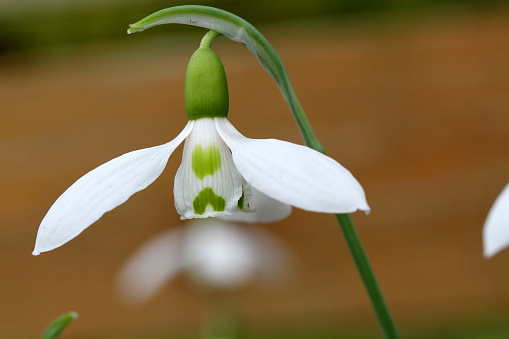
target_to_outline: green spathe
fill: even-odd
[[[194,210],[197,215],[203,215],[205,212],[208,205],[212,205],[211,206],[215,212],[221,212],[225,210],[225,199],[222,197],[215,194],[212,188],[206,187],[200,192],[193,202],[193,206]]]
[[[216,53],[206,46],[202,46],[195,51],[189,62],[186,74],[185,85],[185,104],[188,117],[191,120],[196,120],[202,118],[227,117],[229,105],[229,99],[226,75],[222,64]]]
[[[213,175],[216,171],[220,169],[221,165],[221,156],[218,147],[215,145],[211,145],[205,149],[198,145],[194,149],[192,155],[192,169],[196,176],[200,179],[202,179],[208,175]]]

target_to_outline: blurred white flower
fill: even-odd
[[[509,183],[497,198],[489,212],[484,225],[483,234],[483,238],[484,256],[488,258],[494,255],[503,249],[509,246]]]
[[[164,232],[149,240],[138,249],[124,265],[117,276],[115,287],[121,299],[133,304],[138,304],[146,301],[152,296],[166,283],[181,272],[186,274],[199,285],[217,289],[228,290],[237,289],[258,278],[266,282],[276,281],[286,273],[290,264],[289,252],[280,242],[266,232],[256,227],[226,223],[213,219],[192,221],[187,227],[182,227]]]

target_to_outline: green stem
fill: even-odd
[[[336,214],[336,218],[339,224],[347,243],[370,299],[378,319],[378,321],[386,338],[395,339],[399,338],[399,335],[383,296],[360,239],[349,214]]]
[[[212,41],[216,38],[223,35],[223,34],[218,32],[214,30],[211,30],[205,34],[201,41],[200,46],[201,47],[206,47],[210,48],[211,46]]]
[[[241,328],[241,323],[237,308],[237,301],[234,294],[230,291],[218,289],[215,289],[207,291],[208,311],[205,322],[204,322],[200,338],[205,339],[218,339],[222,338],[235,339],[242,337]]]

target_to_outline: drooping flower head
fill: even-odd
[[[166,144],[127,153],[104,164],[86,174],[65,191],[52,206],[40,225],[33,254],[51,250],[64,244],[75,237],[104,214],[126,201],[130,196],[151,184],[162,172],[172,152],[185,140],[182,162],[175,177],[174,188],[175,206],[182,219],[214,217],[223,217],[233,220],[260,222],[280,220],[289,214],[292,206],[311,211],[330,213],[349,213],[358,210],[369,211],[363,189],[351,173],[334,160],[321,153],[307,147],[273,139],[248,139],[238,132],[228,120],[228,88],[224,68],[218,57],[210,48],[210,42],[220,34],[212,30],[204,38],[200,47],[191,57],[186,75],[185,88],[185,101],[189,122],[178,136]]]

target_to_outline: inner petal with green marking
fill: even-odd
[[[182,163],[177,172],[174,188],[175,198],[175,205],[179,214],[185,219],[215,217],[222,215],[230,215],[239,210],[250,212],[249,203],[251,196],[249,185],[245,182],[234,164],[231,151],[218,134],[214,118],[201,118],[195,120],[193,130],[186,139],[182,159]]]
[[[192,153],[192,169],[196,176],[200,179],[202,179],[208,175],[212,175],[221,168],[221,157],[219,149],[216,145],[213,144],[204,149],[203,149],[201,145],[196,145]]]
[[[210,205],[215,212],[220,212],[224,211],[225,207],[225,203],[226,203],[224,198],[215,194],[212,188],[207,187],[202,190],[194,200],[193,203],[194,212],[198,215],[203,215],[209,205]]]

